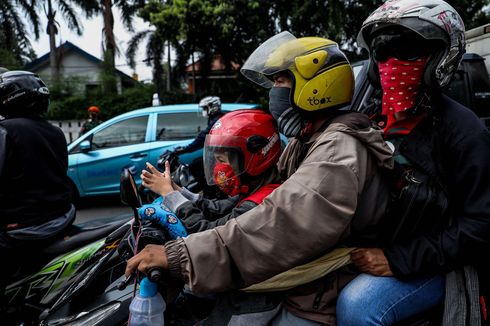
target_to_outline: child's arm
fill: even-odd
[[[189,233],[194,233],[214,228],[218,226],[223,225],[229,220],[237,217],[251,209],[257,205],[250,201],[246,201],[242,203],[238,206],[231,209],[228,214],[216,219],[212,220],[206,219],[203,213],[194,203],[187,201],[178,206],[175,211],[177,215],[181,220]]]

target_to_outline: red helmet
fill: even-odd
[[[204,163],[205,173],[208,184],[215,184],[215,178],[214,173],[216,164],[226,163],[232,166],[235,177],[245,172],[251,176],[258,176],[269,168],[277,163],[281,151],[279,134],[272,116],[264,111],[258,110],[244,109],[234,111],[226,114],[215,123],[206,138],[204,149]]]
[[[88,112],[93,113],[98,113],[96,114],[100,113],[100,109],[96,106],[91,106],[88,108]]]

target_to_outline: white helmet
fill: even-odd
[[[371,14],[363,23],[357,39],[359,45],[370,52],[369,78],[377,82],[378,74],[371,47],[371,41],[376,32],[390,26],[400,26],[408,29],[418,34],[428,41],[442,41],[443,47],[430,57],[424,73],[424,82],[428,87],[439,88],[448,84],[457,69],[465,50],[465,30],[463,21],[453,7],[441,0],[388,0]]]
[[[221,112],[221,101],[219,97],[215,96],[209,96],[204,98],[199,102],[199,106],[203,111],[203,116],[205,111],[207,115],[212,116]]]

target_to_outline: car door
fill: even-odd
[[[119,193],[119,188],[120,174],[123,168],[129,168],[135,178],[139,178],[140,171],[144,168],[145,163],[148,159],[148,153],[150,148],[148,130],[149,114],[139,116],[131,117],[118,121],[94,133],[90,138],[91,144],[91,150],[85,153],[81,153],[78,158],[78,179],[84,193],[88,195]]]
[[[184,146],[192,142],[199,132],[207,127],[207,118],[204,117],[197,111],[183,112],[162,112],[157,114],[154,132],[155,136],[155,141],[151,143],[151,148],[149,156],[150,162],[155,165],[161,154],[167,150],[173,150],[174,147],[179,146]],[[181,163],[187,164],[197,157],[202,156],[202,149],[193,152],[180,155]]]

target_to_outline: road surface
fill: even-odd
[[[112,196],[108,197],[97,197],[87,198],[81,199],[80,203],[77,207],[77,214],[75,224],[79,224],[91,221],[98,219],[107,219],[119,217],[123,215],[132,216],[132,209],[122,204],[118,196]]]

